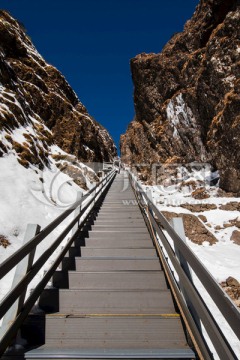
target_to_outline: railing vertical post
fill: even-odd
[[[12,323],[18,314],[20,313],[24,303],[26,294],[27,288],[26,288],[17,301],[10,307],[8,311],[3,318],[2,323],[0,330],[0,339]],[[30,252],[28,256],[25,257],[22,261],[17,264],[11,288],[13,290],[16,286],[25,275],[29,271],[33,264],[34,257],[36,248]],[[23,242],[23,246],[24,245],[33,238],[36,234],[40,232],[40,226],[36,224],[29,224],[28,223]]]
[[[149,200],[153,203],[154,203],[153,196],[152,195],[152,191],[151,190],[147,190],[146,193],[147,196]]]
[[[94,195],[93,208],[95,205],[96,201],[96,197],[97,189],[94,191]]]
[[[182,283],[179,280],[179,286],[187,304],[192,314],[199,329],[200,331],[201,329],[201,323],[198,315]],[[172,226],[181,239],[186,243],[186,238],[184,228],[183,221],[181,217],[174,217],[170,222]],[[190,268],[189,265],[184,257],[181,253],[176,245],[174,243],[174,247],[175,253],[180,263],[180,264],[190,281],[193,282],[192,277],[192,273]]]
[[[74,218],[76,218],[79,214],[81,210],[82,204],[78,205],[74,212]],[[80,221],[80,217],[78,221],[73,227],[72,230],[72,235],[78,230]],[[78,201],[82,199],[83,193],[81,191],[77,191],[77,196],[76,201]]]

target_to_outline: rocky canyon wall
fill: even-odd
[[[46,62],[38,52],[27,35],[22,24],[15,20],[6,11],[0,11],[0,130],[1,134],[0,145],[0,156],[10,152],[15,154],[21,164],[27,167],[31,164],[40,167],[48,164],[51,153],[51,146],[55,144],[67,153],[75,156],[78,161],[87,162],[94,162],[111,161],[116,155],[116,148],[111,137],[105,128],[95,121],[89,114],[61,73],[54,67]]]
[[[176,163],[207,162],[220,172],[220,186],[227,191],[240,193],[240,52],[240,2],[236,0],[201,0],[192,18],[185,25],[183,32],[174,35],[159,54],[140,54],[131,60],[131,67],[134,90],[135,118],[129,125],[125,134],[121,136],[121,155],[124,162],[129,164],[138,163]],[[149,178],[149,173],[144,177]]]

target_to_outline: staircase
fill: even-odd
[[[134,202],[135,197],[132,189],[129,184],[127,190],[122,191],[124,185],[127,180],[127,175],[123,170],[114,180],[98,212],[96,219],[84,241],[81,240],[80,257],[75,257],[75,270],[68,271],[67,288],[61,288],[61,282],[56,275],[54,284],[59,286],[59,311],[46,315],[45,338],[45,345],[25,353],[25,359],[120,359],[194,359],[195,355],[188,345],[180,317],[177,312],[154,246],[139,207]],[[124,204],[123,200],[130,200],[128,205]]]

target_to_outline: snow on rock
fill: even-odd
[[[183,97],[182,92],[176,96],[172,98],[169,102],[166,109],[167,118],[170,124],[173,128],[173,136],[176,140],[181,141],[186,137],[186,128],[189,133],[190,130],[197,140],[198,144],[200,157],[201,162],[206,160],[206,152],[203,143],[201,139],[200,129],[198,125],[191,109],[187,104]],[[189,146],[194,147],[190,143]]]
[[[116,154],[116,148],[111,137],[107,131],[89,115],[86,109],[61,73],[55,68],[45,62],[28,37],[22,25],[5,11],[0,11],[0,18],[1,45],[0,60],[1,75],[0,80],[0,132],[4,130],[10,132],[22,126],[32,126],[32,118],[36,119],[40,124],[34,124],[37,128],[37,137],[48,143],[36,150],[35,134],[30,134],[33,139],[29,139],[27,148],[22,146],[25,142],[21,138],[20,145],[14,143],[21,164],[26,167],[33,163],[40,166],[47,165],[47,146],[55,143],[66,152],[73,154],[81,161],[90,162],[112,161]],[[0,156],[9,151],[9,146],[0,140]],[[36,155],[41,151],[41,157]]]
[[[175,127],[181,122],[186,125],[195,127],[195,123],[193,114],[191,110],[186,104],[183,99],[183,97],[181,93],[180,94],[176,96],[175,101],[171,100],[169,102],[166,109],[167,115],[169,122],[173,124]]]

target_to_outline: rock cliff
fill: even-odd
[[[91,117],[63,76],[56,68],[46,63],[35,48],[24,30],[24,26],[14,19],[6,11],[0,11],[0,130],[1,134],[0,143],[0,156],[10,152],[16,154],[20,163],[27,168],[31,164],[41,168],[49,164],[49,156],[52,152],[52,146],[55,144],[65,152],[74,156],[75,161],[94,162],[111,161],[116,154],[116,148],[111,137],[106,130]]]
[[[131,68],[134,87],[135,118],[129,125],[126,134],[121,136],[121,155],[124,162],[129,164],[136,163],[140,164],[159,163],[190,163],[194,161],[210,163],[220,173],[220,185],[224,190],[236,193],[240,193],[240,83],[240,4],[238,0],[201,0],[192,18],[185,24],[184,31],[174,35],[159,54],[140,54],[131,60]],[[151,173],[145,169],[144,179],[149,178]]]

